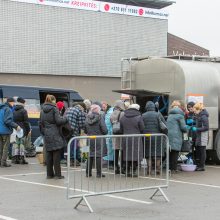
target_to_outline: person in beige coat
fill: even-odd
[[[119,155],[120,157],[120,164],[122,169],[123,169],[123,160],[122,153],[121,138],[113,138],[113,147],[115,152],[114,153],[115,158],[114,159],[115,163],[114,165],[116,174],[120,174],[119,159]],[[125,106],[123,101],[121,100],[117,100],[115,103],[114,109],[112,115],[111,113],[110,120],[113,125],[116,122],[120,121],[120,120],[124,115]],[[121,169],[121,173],[123,173],[123,172]],[[113,134],[114,136],[114,133]]]

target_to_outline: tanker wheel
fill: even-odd
[[[218,164],[220,164],[220,130],[219,130],[216,135],[215,138],[214,145],[215,149],[214,147],[215,151],[215,162]]]

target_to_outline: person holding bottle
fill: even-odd
[[[198,160],[197,167],[196,171],[205,171],[206,152],[206,148],[208,144],[209,130],[209,118],[208,120],[209,115],[203,104],[204,103],[196,103],[193,108],[196,115],[196,126],[193,126],[192,129],[193,132],[196,132],[196,156]]]

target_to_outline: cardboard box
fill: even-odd
[[[37,158],[40,164],[43,164],[44,162],[44,158],[43,153],[39,153],[41,154],[37,154]]]

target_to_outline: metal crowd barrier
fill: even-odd
[[[145,190],[154,190],[153,194],[149,197],[152,199],[156,196],[161,196],[168,202],[170,202],[163,189],[168,187],[169,177],[169,144],[168,137],[163,134],[136,134],[132,135],[117,135],[95,136],[86,136],[74,137],[68,142],[67,161],[67,199],[81,198],[74,208],[77,208],[84,201],[91,213],[93,210],[86,198],[92,196],[138,191]],[[115,145],[117,143],[118,151],[111,151],[109,145],[111,144]],[[80,161],[77,161],[77,148],[80,149]],[[107,147],[110,152],[105,152]]]

